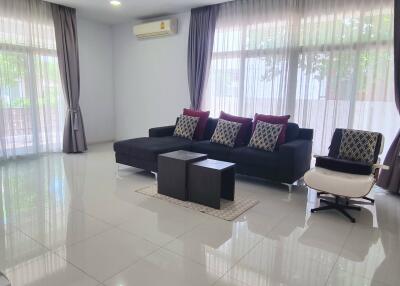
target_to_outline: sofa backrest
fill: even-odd
[[[204,135],[204,140],[210,140],[213,134],[217,124],[218,120],[219,119],[209,118],[207,123],[206,128]]]
[[[288,126],[286,132],[286,137],[285,142],[289,142],[298,139],[300,135],[301,128],[299,128],[298,124],[290,122],[289,121]],[[213,118],[209,118],[207,123],[206,130],[204,134],[204,140],[209,140],[212,136],[216,127],[218,120],[219,119]],[[250,140],[252,132],[251,128],[250,127],[246,136],[246,145]]]
[[[287,127],[285,139],[285,142],[289,142],[298,139],[300,133],[300,129],[297,123],[295,123],[289,122]]]

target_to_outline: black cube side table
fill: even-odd
[[[189,200],[201,204],[218,209],[220,209],[220,199],[222,198],[233,201],[234,200],[235,184],[235,164],[227,162],[209,159],[201,161],[189,165],[188,170],[188,182]]]
[[[187,183],[187,169],[189,164],[202,160],[206,159],[208,155],[204,154],[197,153],[181,150],[176,151],[162,154],[158,155],[158,172],[157,176],[158,184],[158,193],[182,200],[188,200]]]

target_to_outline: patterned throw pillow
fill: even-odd
[[[239,132],[240,128],[242,124],[237,122],[229,121],[221,119],[218,119],[218,122],[215,130],[210,140],[211,142],[226,145],[230,147],[234,147],[236,138]]]
[[[251,138],[248,146],[253,148],[260,149],[267,151],[273,152],[277,142],[283,126],[282,124],[271,124],[266,122],[258,121],[254,132]]]
[[[180,115],[180,116],[176,125],[173,136],[180,137],[192,140],[193,136],[199,120],[199,117],[195,117],[184,115]]]
[[[369,164],[373,164],[374,160],[375,150],[379,135],[379,133],[359,130],[344,129],[343,132],[341,141],[340,146],[338,158],[347,160],[363,162]]]

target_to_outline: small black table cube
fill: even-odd
[[[188,182],[189,200],[193,202],[205,205],[213,208],[220,209],[220,199],[222,198],[233,201],[234,200],[235,184],[235,164],[227,162],[209,159],[208,159],[193,163],[188,166]]]
[[[181,150],[176,151],[162,154],[158,155],[158,172],[157,176],[158,184],[158,193],[182,200],[188,200],[187,179],[187,169],[189,164],[195,162],[206,159],[208,155],[204,154],[197,153]]]

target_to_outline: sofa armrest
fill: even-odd
[[[310,166],[312,154],[312,140],[297,139],[281,145],[279,147],[280,158],[279,163],[279,171],[284,182],[290,184],[303,177],[304,173],[310,169]]]
[[[298,137],[299,139],[308,140],[313,140],[313,131],[315,130],[306,128],[300,128],[299,137]]]
[[[149,129],[149,137],[159,137],[172,136],[174,132],[175,128],[175,125],[170,125],[172,126],[157,127]]]

